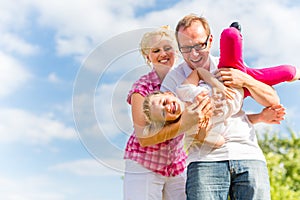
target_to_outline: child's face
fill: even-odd
[[[175,120],[180,116],[184,109],[184,104],[176,97],[171,93],[169,92],[165,92],[164,94],[160,94],[152,96],[150,100],[150,104],[151,106],[150,108],[151,118],[156,121],[166,122]]]

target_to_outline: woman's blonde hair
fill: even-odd
[[[157,36],[160,36],[160,40],[167,40],[171,41],[171,44],[174,49],[174,50],[178,52],[177,49],[178,49],[175,37],[175,35],[174,30],[173,32],[167,24],[166,26],[162,26],[159,28],[153,31],[145,33],[142,38],[140,44],[140,51],[147,64],[150,66],[151,61],[149,60],[147,56],[148,56],[153,45],[153,38]]]

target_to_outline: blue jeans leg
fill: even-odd
[[[230,172],[228,166],[228,161],[221,161],[219,162],[193,162],[188,165],[187,172],[186,192],[187,196],[187,200],[213,200],[218,199],[223,200],[227,200],[228,195],[230,186]]]
[[[227,200],[229,194],[232,200],[270,200],[270,189],[268,173],[266,164],[262,161],[254,160],[231,160],[229,161],[207,162],[194,162],[190,163],[187,169],[187,177],[186,188],[187,200]]]
[[[265,162],[256,160],[239,160],[237,161],[229,161],[229,166],[231,170],[231,183],[230,194],[231,200],[271,200],[270,193],[270,186],[267,166]]]

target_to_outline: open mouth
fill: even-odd
[[[164,64],[168,62],[170,60],[168,59],[163,59],[159,61],[160,63]]]
[[[175,114],[177,109],[177,105],[176,102],[172,102],[172,109],[171,110],[172,114]]]

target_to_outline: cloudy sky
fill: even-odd
[[[298,1],[290,0],[217,0],[213,1],[195,0],[168,0],[164,1],[152,0],[145,1],[135,0],[112,1],[108,0],[52,0],[0,0],[0,156],[1,160],[0,171],[0,199],[13,200],[122,200],[123,151],[126,141],[132,130],[130,110],[126,102],[126,96],[131,84],[142,74],[150,70],[144,63],[137,50],[139,39],[144,32],[162,25],[169,25],[174,28],[179,19],[192,12],[207,17],[213,29],[214,40],[212,54],[218,55],[218,43],[221,30],[237,19],[242,25],[242,32],[244,36],[244,55],[248,64],[253,67],[265,67],[284,63],[300,66],[299,50],[300,44],[299,24],[300,14],[300,5]],[[257,126],[257,130],[271,129],[285,136],[289,127],[299,134],[300,128],[296,124],[299,120],[300,82],[282,83],[275,87],[287,112],[286,120],[280,125],[266,126]],[[245,110],[252,113],[263,109],[248,98],[245,102]]]

